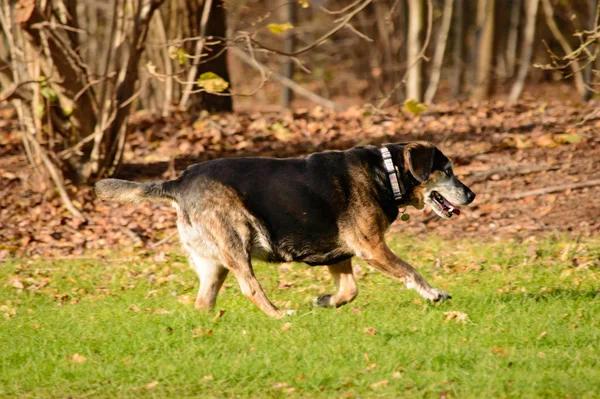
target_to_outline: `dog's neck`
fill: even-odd
[[[394,200],[399,203],[405,199],[406,192],[404,188],[401,180],[399,177],[397,169],[393,161],[392,156],[388,148],[383,146],[379,149],[383,160],[383,165],[386,172],[388,181],[391,187],[393,194]]]

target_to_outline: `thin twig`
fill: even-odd
[[[580,188],[598,186],[600,185],[600,179],[586,181],[547,187],[539,189],[508,194],[498,198],[503,199],[507,199],[514,200],[521,199],[532,196],[538,196],[550,193]]]
[[[186,84],[183,94],[180,101],[180,106],[185,107],[192,93],[193,82],[194,79],[197,72],[199,63],[206,40],[205,36],[206,32],[206,27],[210,12],[212,4],[212,0],[205,0],[203,10],[201,17],[200,26],[200,36],[204,38],[200,40],[196,43],[195,50],[195,54],[194,54],[197,58],[193,60],[192,66],[188,72],[187,80],[191,82],[191,83]]]
[[[511,165],[483,170],[473,171],[467,175],[472,177],[470,180],[471,183],[480,182],[495,174],[517,174],[521,175],[525,174],[534,173],[551,170],[557,170],[561,168],[560,164],[526,164],[522,165]]]
[[[241,60],[247,64],[256,66],[261,71],[269,74],[269,77],[292,89],[296,93],[301,96],[305,97],[314,102],[327,108],[334,109],[342,109],[339,105],[312,92],[296,83],[296,82],[268,69],[267,67],[255,60],[254,60],[243,51],[238,48],[233,47],[230,50]]]
[[[331,15],[337,15],[342,14],[351,9],[361,2],[363,0],[358,0],[339,10],[337,10],[333,11],[328,9],[321,5],[320,6],[319,8],[324,12]]]
[[[253,43],[262,48],[280,55],[289,56],[296,56],[312,49],[319,45],[332,36],[347,25],[350,20],[374,0],[366,0],[364,3],[340,20],[342,21],[329,31],[314,42],[299,49],[291,53],[282,51],[272,48],[268,47],[253,39],[252,40]]]
[[[159,246],[167,242],[173,238],[177,233],[177,231],[174,231],[166,237],[154,243],[151,243],[146,246],[149,248],[154,248]]]

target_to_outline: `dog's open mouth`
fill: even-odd
[[[460,215],[460,209],[456,206],[451,203],[439,193],[436,191],[432,191],[430,196],[434,204],[438,206],[439,210],[447,217],[451,217],[453,215]]]

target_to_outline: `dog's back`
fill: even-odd
[[[230,219],[232,214],[243,210],[245,222],[251,226],[253,236],[263,236],[254,242],[264,241],[262,246],[253,252],[271,261],[302,261],[312,264],[325,264],[334,263],[350,255],[339,251],[338,224],[342,214],[347,210],[352,193],[352,177],[348,165],[348,152],[317,153],[305,158],[287,159],[263,158],[238,158],[220,159],[192,165],[177,180],[141,183],[115,179],[100,180],[96,185],[96,194],[98,198],[128,203],[135,203],[147,200],[162,200],[172,202],[178,211],[180,230],[186,225],[202,223],[207,220],[207,214],[228,214]]]

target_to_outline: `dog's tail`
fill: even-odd
[[[145,200],[164,201],[174,201],[176,200],[169,192],[165,185],[166,181],[142,182],[136,182],[118,179],[109,178],[97,182],[94,189],[96,197],[103,200],[109,200],[124,203],[138,203]]]

